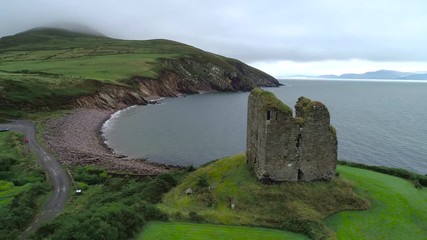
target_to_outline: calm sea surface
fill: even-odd
[[[288,105],[293,107],[299,96],[303,96],[323,102],[329,108],[332,124],[337,128],[338,142],[338,155],[339,159],[369,164],[403,168],[427,175],[427,82],[374,81],[324,80],[282,80],[286,86],[268,89]],[[198,166],[209,161],[245,151],[246,135],[246,117],[248,93],[211,93],[175,98],[163,99],[159,105],[138,106],[129,108],[116,113],[103,127],[103,134],[108,145],[118,153],[133,157],[144,157],[153,161],[172,164]]]

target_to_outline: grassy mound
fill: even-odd
[[[372,206],[368,211],[345,212],[338,213],[327,219],[327,225],[336,231],[339,239],[426,239],[427,233],[427,188],[419,189],[415,188],[411,182],[403,179],[388,175],[362,169],[352,168],[344,166],[338,166],[338,170],[340,174],[354,183],[356,191],[368,198],[372,202]]]
[[[272,108],[285,114],[286,115],[287,114],[292,115],[292,109],[280,100],[272,93],[268,91],[263,90],[259,88],[256,88],[252,90],[251,94],[255,97],[259,98],[259,100],[263,102],[263,105],[267,108]]]
[[[257,240],[261,239],[266,240],[291,240],[307,239],[305,236],[298,234],[277,230],[262,228],[241,227],[207,224],[197,224],[178,222],[151,222],[145,227],[143,233],[136,239],[147,240],[190,240],[213,239],[242,240]]]
[[[350,183],[340,177],[331,182],[299,183],[285,183],[270,185],[261,184],[252,175],[246,165],[246,159],[244,155],[238,155],[214,162],[193,172],[187,176],[181,184],[165,195],[160,208],[179,221],[185,220],[200,221],[229,225],[263,226],[290,230],[303,233],[313,238],[318,239],[335,235],[326,225],[322,221],[331,214],[345,210],[357,210],[369,208],[369,202],[354,194]],[[192,194],[184,194],[189,187],[193,190]],[[234,208],[230,207],[234,203]]]

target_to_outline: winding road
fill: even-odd
[[[52,186],[52,192],[48,200],[29,226],[22,234],[19,238],[21,239],[25,239],[39,228],[42,224],[52,220],[60,213],[68,199],[71,187],[71,178],[61,164],[51,156],[36,142],[35,133],[35,125],[31,121],[23,120],[17,120],[10,123],[0,124],[0,127],[23,133],[28,140],[28,144],[34,151],[37,156],[38,160],[47,174]]]

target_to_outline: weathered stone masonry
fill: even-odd
[[[330,117],[327,108],[321,103],[302,97],[299,98],[295,107],[296,111],[295,117],[293,117],[292,109],[276,98],[272,93],[255,88],[249,96],[248,105],[247,146],[247,162],[260,180],[286,181],[295,182],[299,181],[330,180],[334,178],[337,159],[337,142],[335,130],[330,124]]]

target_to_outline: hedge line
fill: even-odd
[[[427,187],[427,176],[425,175],[414,173],[404,169],[398,168],[393,168],[381,166],[373,166],[360,163],[357,163],[345,161],[339,161],[338,164],[353,167],[370,170],[377,172],[386,174],[398,177],[412,181],[417,188],[422,186]]]

